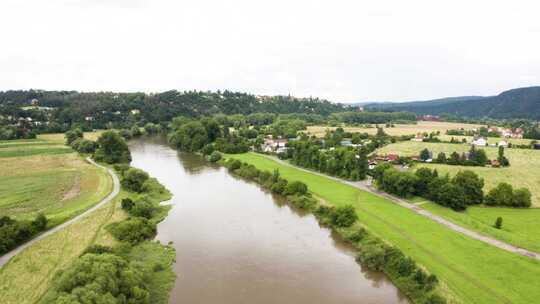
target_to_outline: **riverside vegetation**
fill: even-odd
[[[397,248],[388,244],[370,233],[358,221],[358,217],[353,206],[349,205],[335,207],[320,203],[317,199],[313,197],[306,184],[299,181],[290,181],[282,177],[277,169],[272,172],[259,170],[253,165],[230,158],[222,163],[232,173],[255,182],[274,193],[286,196],[288,201],[294,206],[311,212],[316,216],[320,223],[330,228],[352,245],[358,252],[357,261],[369,269],[385,272],[402,291],[416,303],[446,303],[445,299],[436,291],[438,280],[436,276],[427,272]]]

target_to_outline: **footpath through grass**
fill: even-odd
[[[271,171],[277,168],[284,177],[292,181],[297,180],[306,183],[312,192],[329,203],[336,206],[350,204],[356,208],[360,220],[369,230],[383,239],[395,245],[441,279],[443,287],[452,303],[533,303],[540,298],[540,288],[538,288],[538,279],[540,275],[540,262],[504,251],[479,241],[471,239],[422,216],[399,206],[383,198],[331,179],[281,164],[264,156],[252,153],[226,156],[255,165],[258,169]]]

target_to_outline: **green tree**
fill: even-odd
[[[437,163],[441,163],[442,164],[446,163],[446,154],[444,152],[440,152],[437,156],[436,161]]]
[[[511,185],[507,183],[500,183],[494,188],[489,191],[485,198],[485,204],[492,206],[512,206],[514,197],[513,196],[513,189]]]
[[[475,173],[469,170],[460,171],[456,174],[451,182],[460,187],[464,190],[465,196],[465,204],[468,205],[480,204],[483,202],[483,198],[484,194],[482,190],[484,186],[484,180]]]
[[[83,133],[81,129],[78,128],[67,131],[65,134],[66,141],[66,145],[70,145],[76,140],[80,138],[83,138]]]
[[[527,208],[531,206],[531,192],[526,188],[522,188],[514,190],[513,194],[512,205],[515,207],[523,207]]]
[[[94,154],[94,159],[98,161],[102,161],[110,164],[117,163],[131,163],[131,155],[128,147],[126,142],[120,135],[113,131],[104,131],[97,140],[98,146]]]
[[[426,148],[421,151],[419,156],[422,161],[425,161],[431,158],[431,154],[429,150]]]
[[[465,210],[467,206],[465,203],[466,197],[465,199],[465,194],[464,189],[452,183],[445,183],[440,189],[439,198],[439,202],[443,205],[451,208],[457,211],[461,211]]]
[[[134,168],[130,168],[124,173],[124,177],[122,181],[122,186],[131,191],[138,192],[142,192],[143,186],[144,183],[149,179],[149,175],[144,171],[140,169]]]

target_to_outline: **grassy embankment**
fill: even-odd
[[[396,205],[385,199],[331,179],[278,163],[261,155],[250,153],[229,156],[254,165],[261,170],[279,169],[283,177],[292,180],[298,180],[306,183],[313,193],[330,204],[337,206],[351,204],[356,208],[360,221],[373,233],[398,247],[405,253],[424,266],[432,273],[436,274],[443,283],[442,288],[452,303],[531,303],[540,297],[540,291],[537,287],[536,279],[540,274],[540,262],[506,252],[481,242],[469,238],[415,213]]]
[[[49,220],[49,227],[59,224],[91,207],[112,191],[112,180],[106,172],[88,163],[69,147],[63,145],[63,141],[55,141],[39,138],[35,140],[17,140],[0,142],[0,202],[0,215],[6,215],[16,219],[32,219],[40,212],[45,214]]]
[[[421,164],[416,167],[424,166],[438,170],[439,174],[447,174],[454,175],[460,170],[472,170],[484,179],[485,183],[484,192],[488,191],[499,183],[504,182],[511,184],[514,188],[525,187],[531,191],[533,207],[538,208],[525,209],[482,207],[477,206],[469,207],[466,212],[456,212],[430,202],[422,203],[422,207],[459,224],[521,247],[540,252],[540,208],[540,186],[540,173],[540,151],[524,149],[505,149],[505,154],[510,161],[511,166],[507,168],[474,167],[454,166],[438,164]],[[418,154],[424,147],[436,153],[445,152],[448,156],[452,151],[465,152],[469,150],[471,146],[459,144],[421,143],[415,142],[402,142],[386,146],[379,150],[379,153],[395,153],[408,156]],[[485,148],[489,158],[496,158],[498,150],[492,147]],[[498,216],[503,217],[503,224],[502,229],[496,229],[492,226]]]

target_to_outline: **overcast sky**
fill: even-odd
[[[316,96],[336,101],[392,100],[414,100],[463,95],[493,95],[510,88],[540,85],[540,1],[489,1],[469,0],[435,1],[397,0],[393,1],[243,0],[180,0],[175,1],[153,0],[0,0],[0,90],[17,89],[69,89],[85,91],[120,91],[209,90],[226,89],[261,94],[291,94],[297,96]]]

